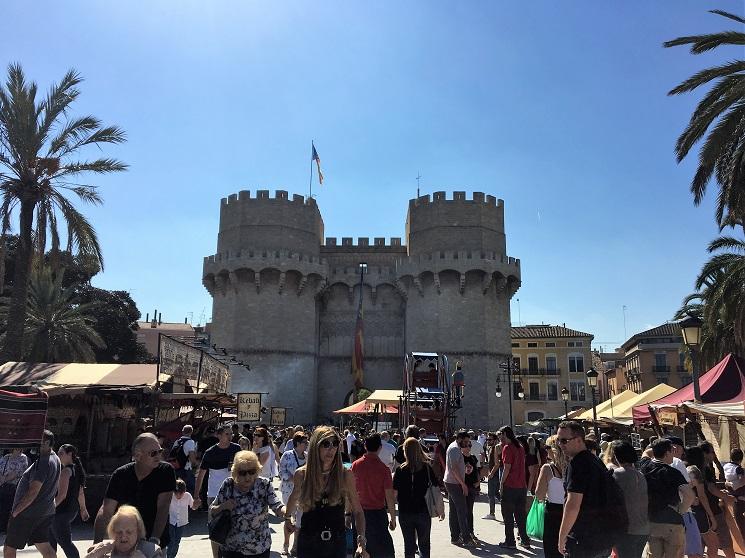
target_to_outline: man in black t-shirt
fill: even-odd
[[[574,421],[560,422],[557,434],[559,443],[569,462],[565,475],[564,483],[567,496],[565,502],[559,536],[558,548],[561,553],[572,558],[604,558],[610,555],[612,544],[607,538],[607,534],[598,529],[598,519],[604,506],[605,485],[603,475],[609,475],[601,460],[588,450],[585,444],[585,432],[580,423]]]
[[[669,439],[658,439],[652,445],[653,458],[644,463],[640,470],[647,480],[648,504],[650,527],[647,556],[651,558],[681,557],[685,549],[685,528],[681,512],[687,510],[693,502],[694,498],[693,492],[680,471],[671,466],[673,460],[672,443]]]
[[[147,432],[138,436],[133,443],[132,449],[134,461],[117,469],[110,479],[103,502],[95,520],[94,535],[94,544],[104,539],[109,521],[119,506],[127,504],[136,507],[142,517],[148,539],[163,548],[169,543],[167,525],[172,494],[176,486],[176,479],[173,467],[162,460],[163,451],[155,435]]]

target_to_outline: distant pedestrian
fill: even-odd
[[[193,497],[186,491],[186,485],[182,479],[177,479],[176,484],[176,489],[172,496],[169,508],[169,542],[167,548],[167,558],[175,558],[178,552],[184,528],[189,522],[189,509],[193,508],[194,502]]]
[[[526,506],[527,491],[525,457],[525,452],[522,446],[515,436],[511,427],[505,425],[498,432],[502,448],[502,454],[501,458],[503,466],[500,484],[501,505],[505,531],[505,541],[498,545],[503,548],[512,549],[516,548],[514,533],[514,527],[517,526],[521,546],[528,549],[532,546],[526,528],[527,515]]]
[[[389,530],[394,530],[396,526],[396,519],[395,498],[390,470],[380,459],[378,454],[382,447],[382,442],[379,434],[375,433],[365,439],[366,453],[359,459],[354,462],[351,469],[354,475],[356,488],[365,517],[367,544],[366,550],[372,558],[393,558],[394,554],[393,542]]]
[[[459,431],[454,442],[449,445],[446,451],[446,467],[444,477],[445,486],[448,494],[449,514],[449,523],[451,543],[456,545],[475,546],[476,542],[469,535],[467,498],[469,491],[465,476],[465,462],[461,448],[468,445],[471,441],[467,431]]]
[[[54,434],[46,429],[43,433],[38,459],[22,475],[16,491],[4,546],[4,558],[16,558],[18,548],[22,549],[28,544],[33,544],[44,558],[56,558],[56,553],[50,544],[50,529],[55,513],[55,501],[61,469],[61,464],[57,455],[52,449],[54,442]]]
[[[615,547],[618,558],[639,558],[642,554],[649,537],[650,530],[649,519],[647,480],[635,467],[637,459],[636,451],[629,442],[618,440],[609,442],[608,448],[614,465],[612,474],[623,493],[629,522],[626,536],[621,538]]]
[[[0,532],[5,532],[13,503],[17,486],[22,475],[29,465],[28,457],[23,452],[21,448],[14,448],[8,453],[0,458]]]
[[[410,438],[404,442],[405,463],[395,470],[393,481],[393,487],[399,506],[399,519],[404,542],[404,558],[414,558],[418,546],[421,558],[430,558],[431,519],[425,498],[429,485],[438,485],[438,481],[421,446],[416,439]],[[444,509],[439,521],[445,520]]]
[[[489,513],[482,519],[495,520],[495,508],[496,502],[500,500],[500,494],[499,490],[500,486],[501,454],[502,445],[498,440],[497,433],[489,432],[487,436],[487,442],[485,451],[486,455],[486,475],[488,486],[488,493]]]
[[[192,439],[193,429],[192,425],[186,424],[182,429],[182,435],[174,444],[170,452],[169,459],[173,466],[177,477],[183,479],[189,492],[193,495],[195,488],[195,473],[198,463],[196,442]]]
[[[253,451],[257,456],[260,462],[261,469],[259,475],[264,478],[271,480],[273,478],[272,469],[272,464],[275,458],[273,447],[268,431],[264,428],[255,428],[253,439]]]
[[[558,549],[559,532],[563,514],[563,508],[566,494],[563,482],[563,477],[567,464],[566,458],[559,447],[558,436],[554,435],[547,438],[547,454],[551,461],[542,465],[538,476],[535,497],[539,501],[545,501],[544,528],[542,543],[545,558],[563,558]],[[635,558],[640,558],[641,553]]]
[[[294,488],[294,476],[297,469],[305,465],[306,461],[306,452],[308,440],[303,431],[300,431],[292,436],[292,449],[284,452],[281,458],[279,471],[280,483],[280,491],[282,503],[286,506]],[[291,531],[287,522],[284,522],[284,535],[283,554],[289,554],[289,542]],[[296,550],[297,544],[297,533],[294,538],[295,542],[292,549]],[[299,512],[298,517],[294,518],[297,524],[299,518]]]
[[[474,530],[473,510],[476,498],[480,492],[480,484],[478,460],[475,455],[471,455],[473,444],[478,443],[474,440],[470,440],[469,443],[461,447],[464,458],[465,468],[465,475],[464,479],[468,488],[468,492],[466,497],[467,515],[467,521],[469,530],[468,535],[472,541],[477,541]]]
[[[87,521],[89,517],[86,505],[84,490],[86,482],[86,475],[81,462],[77,454],[77,449],[69,444],[64,444],[59,448],[58,455],[62,466],[55,503],[56,504],[55,517],[50,532],[50,544],[56,551],[58,543],[68,558],[79,558],[79,552],[72,541],[71,530],[72,523],[79,513],[82,520]]]

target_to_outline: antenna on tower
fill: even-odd
[[[624,340],[628,339],[627,335],[626,322],[626,316],[627,306],[623,304],[622,309],[623,314],[624,334]]]
[[[420,183],[421,175],[418,171],[418,176],[416,177],[417,183],[417,200],[420,196]]]

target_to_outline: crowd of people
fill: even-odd
[[[132,460],[113,472],[94,522],[94,538],[85,558],[177,558],[184,529],[197,509],[205,509],[214,558],[268,557],[273,542],[269,511],[283,522],[281,530],[283,554],[305,558],[345,558],[351,551],[362,557],[387,558],[395,555],[392,533],[400,529],[406,558],[432,556],[431,531],[433,519],[448,520],[451,544],[472,549],[486,545],[474,529],[474,506],[485,482],[489,511],[484,520],[496,520],[496,504],[500,504],[505,536],[497,547],[506,554],[520,546],[529,550],[538,539],[547,558],[641,558],[714,558],[721,550],[727,558],[734,558],[733,536],[725,515],[733,510],[738,539],[745,527],[745,476],[742,450],[733,449],[729,462],[720,463],[710,441],[687,447],[680,438],[669,436],[651,439],[642,451],[628,440],[603,434],[598,441],[577,422],[561,422],[554,436],[517,436],[509,425],[494,432],[457,431],[451,440],[442,434],[428,443],[424,430],[412,425],[403,432],[358,432],[322,426],[307,430],[300,426],[274,432],[264,425],[254,428],[228,424],[206,429],[198,441],[190,424],[167,451],[164,438],[152,432],[139,433],[132,445]],[[58,546],[67,558],[80,558],[70,528],[77,515],[86,522],[86,473],[74,446],[63,443],[55,452],[54,433],[45,430],[37,458],[30,465],[27,455],[16,449],[0,458],[0,530],[6,530],[4,558],[15,558],[17,550],[33,544],[45,558],[57,556]]]

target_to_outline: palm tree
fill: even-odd
[[[37,84],[27,82],[20,64],[11,64],[8,69],[8,77],[5,87],[0,87],[0,236],[9,232],[13,210],[17,207],[19,216],[18,230],[20,238],[15,263],[14,285],[8,315],[7,331],[0,355],[0,362],[20,359],[23,353],[24,331],[29,274],[34,253],[33,242],[34,218],[36,213],[37,253],[44,254],[46,230],[50,230],[52,250],[59,247],[58,222],[63,222],[68,230],[68,246],[83,253],[94,254],[103,265],[100,247],[93,227],[65,196],[71,192],[85,203],[100,204],[101,199],[95,186],[75,182],[80,175],[89,172],[100,174],[126,170],[126,165],[114,159],[78,160],[78,154],[85,146],[124,142],[124,132],[115,126],[104,126],[93,116],[72,118],[67,113],[79,94],[77,87],[83,79],[75,70],[68,71],[59,84],[53,84],[45,98],[36,102]]]
[[[99,303],[80,303],[76,295],[77,285],[64,286],[63,272],[55,275],[50,267],[46,266],[31,273],[27,303],[27,315],[25,327],[25,335],[30,341],[27,345],[23,355],[24,359],[33,362],[95,362],[95,350],[105,347],[104,341],[92,326],[96,319],[89,314]],[[0,315],[7,313],[8,305],[0,307]]]
[[[675,317],[679,319],[688,314],[697,316],[703,320],[701,353],[708,364],[716,363],[724,354],[731,352],[741,355],[745,354],[745,241],[730,237],[720,237],[709,244],[708,251],[714,254],[704,265],[696,281],[695,287],[697,292],[688,296]]]
[[[675,95],[690,92],[705,84],[713,83],[711,89],[697,105],[686,128],[677,140],[676,151],[678,162],[682,161],[688,154],[693,146],[709,131],[699,151],[699,164],[691,184],[695,204],[700,205],[712,176],[716,178],[719,188],[716,216],[720,228],[739,225],[745,230],[745,60],[735,60],[725,64],[700,71],[671,90],[668,94]],[[725,31],[717,33],[682,37],[663,43],[665,47],[691,45],[691,53],[700,54],[724,45],[745,45],[745,31]],[[745,25],[745,18],[719,10],[712,10],[711,12]]]

